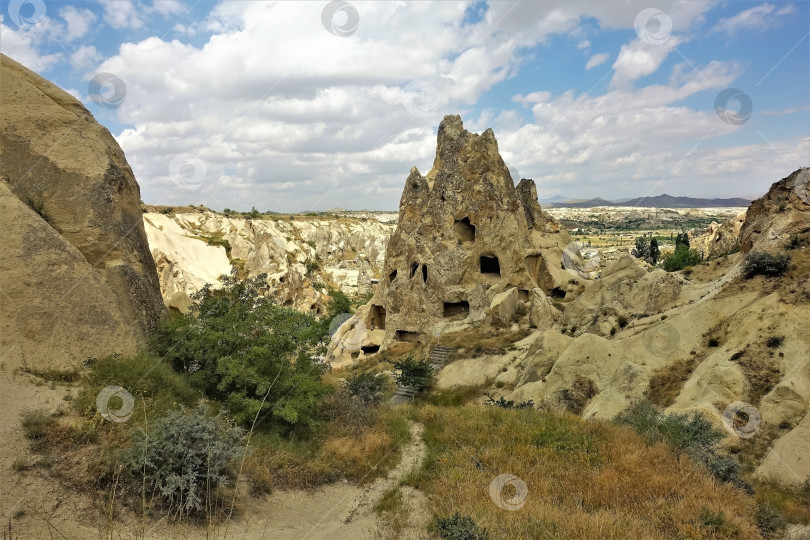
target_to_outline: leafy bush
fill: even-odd
[[[770,348],[779,348],[783,344],[785,337],[780,335],[778,336],[775,335],[768,338],[766,342],[766,346]]]
[[[627,317],[622,315],[623,316],[619,316],[617,321],[620,328],[622,328],[622,329],[626,327],[628,323],[628,321]]]
[[[435,517],[433,524],[433,528],[439,537],[446,540],[489,540],[489,534],[487,530],[478,526],[469,516],[463,516],[456,512],[452,517]]]
[[[755,515],[758,527],[765,537],[771,537],[776,536],[775,534],[785,529],[787,525],[787,521],[774,507],[767,503],[759,504]]]
[[[210,417],[205,405],[201,404],[191,412],[184,410],[173,410],[158,420],[148,433],[140,430],[134,437],[133,444],[128,450],[125,463],[139,485],[145,482],[145,492],[153,495],[179,518],[201,515],[210,501],[211,492],[227,485],[234,476],[233,465],[243,452],[242,442],[244,433],[241,429],[230,424],[222,415]]]
[[[328,294],[332,300],[329,306],[329,312],[328,316],[330,320],[337,315],[343,313],[352,313],[352,305],[346,294],[339,290],[335,289],[329,289]]]
[[[346,380],[347,389],[350,395],[356,397],[365,405],[377,405],[382,399],[386,384],[386,378],[384,375],[371,373],[359,373]]]
[[[700,263],[701,257],[699,253],[693,250],[690,250],[687,242],[678,246],[673,254],[666,258],[663,262],[663,268],[668,272],[672,272],[681,270],[685,268],[693,266]]]
[[[207,285],[194,296],[197,301],[190,314],[182,315],[176,314],[162,323],[153,341],[153,349],[170,363],[175,370],[190,374],[190,381],[208,396],[224,402],[238,423],[248,426],[258,414],[261,419],[266,416],[284,426],[315,424],[318,401],[330,391],[321,379],[328,366],[317,357],[326,353],[327,324],[310,315],[275,305],[271,299],[260,294],[267,275],[262,274],[253,279],[239,280],[234,273],[222,277],[223,287],[216,290]]]
[[[752,489],[740,476],[740,463],[735,457],[725,454],[718,454],[718,445],[725,436],[723,432],[714,428],[709,420],[699,413],[688,414],[662,414],[651,402],[643,400],[614,418],[617,423],[630,426],[650,444],[662,442],[672,446],[676,451],[686,453],[694,460],[705,465],[711,474],[719,481],[730,483],[747,491]]]
[[[396,382],[400,385],[414,390],[418,392],[428,389],[432,386],[433,380],[433,369],[430,363],[426,360],[418,361],[409,356],[405,359],[394,364],[394,368],[400,371],[395,377]]]
[[[701,522],[704,527],[714,532],[725,524],[726,521],[724,513],[721,511],[716,513],[705,507],[702,509],[699,517]]]
[[[788,268],[791,260],[790,256],[784,254],[774,255],[763,252],[751,252],[746,256],[743,266],[743,275],[747,280],[757,275],[776,277],[783,275]]]
[[[487,393],[486,395],[488,399],[484,404],[491,406],[496,406],[505,409],[530,409],[534,408],[534,404],[533,400],[521,402],[516,404],[514,400],[507,400],[502,396],[496,401],[491,395]]]
[[[25,436],[32,441],[32,450],[37,451],[43,449],[47,435],[56,423],[56,421],[46,410],[40,409],[24,411],[22,415],[22,426]]]
[[[142,399],[149,415],[153,417],[161,416],[178,405],[192,406],[198,402],[201,396],[200,392],[191,387],[186,379],[176,372],[163,360],[147,355],[139,355],[130,357],[114,354],[101,359],[89,358],[85,363],[91,369],[83,377],[78,395],[73,402],[74,409],[83,416],[89,418],[98,415],[96,399],[101,389],[111,384],[122,387],[139,401],[133,412],[131,420],[139,424],[144,421]]]

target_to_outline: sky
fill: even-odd
[[[502,156],[517,178],[534,178],[541,200],[555,196],[614,199],[663,194],[700,197],[757,197],[776,181],[810,162],[810,2],[600,0],[406,1],[293,1],[119,0],[97,1],[1,0],[0,51],[62,87],[83,103],[120,143],[140,185],[142,198],[147,204],[203,204],[211,208],[289,212],[345,209],[396,210],[411,167],[426,175],[434,160],[437,126],[445,114],[460,114],[469,131],[494,130]]]

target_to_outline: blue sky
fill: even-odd
[[[413,165],[426,175],[432,164],[437,126],[444,114],[460,114],[469,130],[494,129],[503,158],[524,177],[536,179],[541,199],[556,195],[615,198],[662,194],[714,197],[758,196],[775,181],[810,162],[810,11],[808,2],[574,0],[465,2],[420,2],[112,0],[103,2],[3,0],[0,50],[75,95],[112,133],[124,150],[140,184],[144,202],[156,204],[203,204],[215,208],[297,211],[335,208],[396,209],[405,179]]]

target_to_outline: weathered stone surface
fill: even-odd
[[[147,242],[141,216],[139,188],[117,142],[75,98],[7,57],[0,54],[0,170],[8,212],[2,215],[4,237],[12,230],[31,237],[31,242],[17,243],[10,239],[5,242],[3,288],[7,296],[27,301],[6,307],[14,312],[7,316],[18,319],[17,330],[3,336],[16,349],[36,348],[27,335],[42,336],[42,332],[54,332],[46,341],[59,334],[63,340],[77,342],[68,348],[74,357],[83,355],[82,350],[131,352],[137,343],[142,343],[164,311],[154,264]],[[18,321],[32,316],[32,310],[40,310],[49,323],[35,331]],[[28,361],[45,362],[66,353],[58,347],[42,347],[40,357]],[[100,321],[96,325],[74,311],[79,304]],[[73,307],[61,305],[69,297],[76,303]],[[30,208],[24,213],[11,198]],[[76,290],[86,291],[82,299],[76,298]],[[35,290],[27,290],[34,282],[42,284]],[[12,224],[11,212],[22,222]],[[119,342],[115,347],[111,337],[116,336]],[[53,313],[61,313],[64,317],[54,318]],[[42,252],[49,245],[51,253]]]
[[[706,257],[715,257],[725,255],[733,252],[739,250],[740,244],[740,232],[745,221],[746,212],[742,212],[736,216],[729,219],[721,224],[714,222],[709,225],[700,235],[693,235],[691,241],[691,247]]]
[[[366,313],[384,313],[385,338],[378,344],[384,349],[397,341],[425,341],[436,335],[486,321],[496,296],[512,288],[517,299],[531,304],[534,288],[547,292],[566,283],[571,275],[561,269],[562,250],[571,241],[554,220],[542,212],[536,198],[536,188],[531,180],[523,179],[516,189],[508,169],[500,156],[494,134],[490,129],[479,135],[465,131],[459,116],[445,116],[439,127],[434,165],[425,177],[414,167],[406,181],[400,204],[398,225],[387,246],[384,266],[379,286]],[[528,326],[529,317],[522,323]]]
[[[752,202],[748,210],[740,232],[740,243],[743,254],[753,250],[772,252],[778,251],[791,235],[810,229],[810,220],[807,216],[810,211],[810,189],[807,184],[810,179],[810,167],[795,171],[785,178],[773,184],[764,196]]]
[[[263,273],[268,274],[268,290],[281,304],[305,311],[324,313],[329,300],[325,287],[334,287],[351,296],[367,294],[371,289],[373,280],[378,280],[384,260],[385,245],[395,226],[373,219],[347,218],[290,219],[284,218],[249,219],[239,216],[228,216],[205,209],[175,212],[167,208],[161,208],[169,213],[149,212],[143,215],[147,234],[158,269],[162,294],[167,306],[176,307],[180,292],[191,296],[207,283],[217,287],[219,276],[230,272],[234,265],[245,275],[253,277]]]

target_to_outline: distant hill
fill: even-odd
[[[583,208],[603,206],[608,207],[646,207],[669,208],[705,208],[728,207],[748,207],[752,200],[741,198],[728,198],[724,199],[718,198],[711,199],[686,197],[678,197],[665,194],[659,196],[641,197],[620,201],[611,201],[600,198],[596,198],[585,200],[579,199],[559,200],[553,201],[548,199],[545,204],[550,207],[559,208]]]

